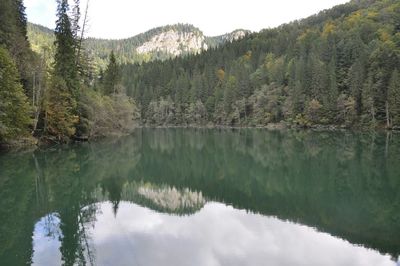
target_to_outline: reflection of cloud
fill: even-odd
[[[119,208],[118,216],[114,217],[110,203],[99,203],[102,212],[97,218],[96,226],[92,229],[93,240],[96,251],[96,260],[99,265],[208,265],[330,265],[397,265],[386,255],[381,255],[376,251],[353,245],[345,241],[305,226],[283,221],[277,219],[249,213],[218,203],[208,203],[197,214],[181,217],[157,213],[151,210],[122,201]],[[39,242],[35,247],[35,254],[39,252],[54,253],[53,249],[45,250],[36,248],[44,245]],[[43,238],[35,237],[35,241],[47,241]]]
[[[61,259],[61,255],[58,251],[60,247],[60,243],[58,242],[58,238],[60,234],[58,225],[60,221],[56,214],[49,214],[41,219],[35,226],[34,230],[33,239],[33,247],[35,251],[33,259],[33,265],[58,265]]]

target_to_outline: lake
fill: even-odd
[[[30,152],[11,152],[0,154],[0,265],[206,265],[400,265],[400,135],[389,133],[319,132],[307,131],[270,131],[259,129],[224,130],[210,129],[139,129],[131,136],[88,143],[51,147]]]

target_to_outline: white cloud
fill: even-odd
[[[258,31],[263,28],[274,27],[293,20],[306,17],[319,11],[347,1],[349,0],[304,0],[300,1],[290,0],[248,0],[244,1],[234,0],[204,0],[200,1],[178,0],[150,0],[142,1],[120,0],[91,0],[89,12],[90,24],[88,35],[93,37],[112,38],[120,38],[129,37],[159,26],[178,23],[190,23],[199,28],[207,35],[212,36],[222,34],[240,28]],[[55,0],[25,0],[29,21],[54,28],[55,15]],[[81,6],[85,6],[86,0],[82,0]]]

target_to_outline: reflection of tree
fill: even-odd
[[[56,218],[54,214],[46,214],[46,216],[44,218],[44,226],[46,238],[47,237],[54,239],[55,237],[60,235],[59,228],[59,220],[57,219]]]
[[[361,243],[396,255],[400,249],[400,241],[392,236],[400,233],[400,180],[398,179],[400,155],[399,136],[387,139],[385,135],[354,134],[349,132],[337,133],[322,132],[292,131],[285,132],[260,130],[218,131],[196,130],[197,134],[203,134],[203,148],[195,149],[192,145],[191,130],[178,131],[169,139],[169,150],[161,149],[154,145],[143,145],[141,161],[135,169],[135,176],[143,176],[147,182],[164,183],[181,188],[188,187],[202,192],[207,197],[253,211],[307,224],[343,237],[354,243]],[[143,135],[143,143],[154,143],[153,139],[159,139],[158,134],[166,134],[161,130],[147,130]]]
[[[126,182],[123,178],[119,178],[118,176],[116,177],[112,177],[105,179],[102,183],[104,192],[108,192],[108,200],[112,203],[113,207],[113,212],[115,216],[117,215],[118,207],[121,200],[121,195],[123,187],[124,182]]]
[[[94,252],[89,228],[94,225],[97,209],[96,202],[110,199],[116,216],[120,200],[138,203],[158,211],[180,214],[190,214],[200,209],[204,203],[204,198],[225,202],[235,207],[302,223],[344,238],[353,243],[359,243],[396,255],[400,249],[399,235],[400,229],[400,181],[398,177],[400,170],[400,139],[398,135],[364,134],[293,131],[284,132],[257,130],[149,130],[143,129],[131,137],[85,144],[30,154],[0,157],[0,205],[0,261],[14,262],[7,253],[24,250],[22,257],[30,258],[32,250],[31,243],[26,244],[26,240],[31,238],[34,220],[49,213],[58,213],[62,257],[65,265],[82,264],[94,264]],[[55,225],[49,221],[49,231]],[[35,202],[39,208],[31,208]]]
[[[40,157],[40,161],[35,158],[35,164],[37,171],[41,173],[46,182],[41,182],[45,188],[38,188],[39,191],[49,190],[40,194],[48,195],[47,202],[46,200],[41,204],[51,206],[52,211],[57,213],[60,221],[58,227],[60,231],[59,238],[61,245],[60,249],[62,260],[64,265],[86,265],[86,258],[89,258],[89,262],[93,262],[93,256],[86,231],[86,223],[93,221],[95,212],[92,208],[83,208],[91,201],[86,195],[86,189],[88,189],[82,181],[80,174],[80,165],[74,150],[69,150],[64,153],[47,153]],[[51,232],[51,228],[44,228]],[[47,225],[52,226],[49,222]]]
[[[80,226],[81,232],[80,244],[85,246],[90,265],[95,265],[95,251],[93,246],[91,243],[92,239],[90,237],[88,233],[89,229],[89,227],[94,227],[95,217],[95,216],[97,212],[97,206],[93,204],[86,207],[80,212],[79,217]]]
[[[79,223],[77,215],[80,214],[76,211],[77,206],[73,206],[72,208],[67,209],[60,212],[59,216],[61,221],[60,224],[60,229],[62,233],[60,237],[61,246],[60,249],[64,265],[74,265],[78,256],[80,264],[86,264],[82,255],[81,257],[82,251],[82,247],[80,247],[80,236]]]
[[[32,257],[32,235],[34,222],[35,184],[35,172],[30,163],[30,153],[24,154],[14,154],[0,155],[0,263],[3,265],[30,265]]]
[[[281,218],[300,222],[343,237],[355,243],[361,243],[382,249],[388,252],[396,253],[400,245],[392,236],[400,232],[399,197],[398,161],[400,161],[398,137],[387,138],[379,134],[364,134],[294,131],[287,132],[256,130],[161,130],[143,130],[134,136],[114,141],[76,147],[72,155],[68,155],[71,150],[63,151],[60,155],[63,161],[51,163],[56,167],[66,166],[59,175],[77,170],[67,178],[68,182],[80,180],[81,184],[60,184],[59,188],[72,187],[66,195],[73,195],[74,187],[80,189],[76,196],[63,200],[70,206],[82,194],[88,194],[100,183],[108,198],[113,203],[115,215],[120,200],[130,200],[160,211],[177,212],[161,206],[165,203],[154,203],[157,198],[169,201],[161,196],[166,191],[157,191],[161,188],[174,187],[180,192],[187,188],[193,191],[201,191],[206,198],[213,199],[264,214],[275,215]],[[147,193],[148,198],[136,192],[146,183],[154,184]],[[179,209],[178,213],[190,213],[198,208],[196,204],[193,210],[187,207]],[[79,202],[91,202],[95,199],[81,200]],[[129,187],[131,194],[126,192]],[[136,184],[134,189],[130,184]]]

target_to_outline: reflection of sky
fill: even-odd
[[[33,261],[33,265],[60,265],[61,255],[58,251],[61,245],[58,240],[60,234],[58,226],[60,221],[56,214],[49,214],[41,219],[35,226],[34,230],[33,239],[34,256]]]
[[[101,210],[98,214],[95,226],[90,232],[93,242],[97,265],[199,265],[205,266],[224,265],[335,265],[375,265],[396,265],[388,255],[382,255],[373,250],[353,245],[345,241],[302,225],[295,224],[277,219],[249,213],[218,203],[207,203],[203,209],[194,215],[181,217],[165,214],[161,214],[134,204],[123,202],[119,205],[118,213],[115,218],[110,203],[98,204]],[[60,255],[58,249],[60,245],[57,237],[52,239],[44,237],[44,229],[39,229],[45,225],[42,220],[35,226],[34,239],[34,262],[38,265],[59,265]]]

